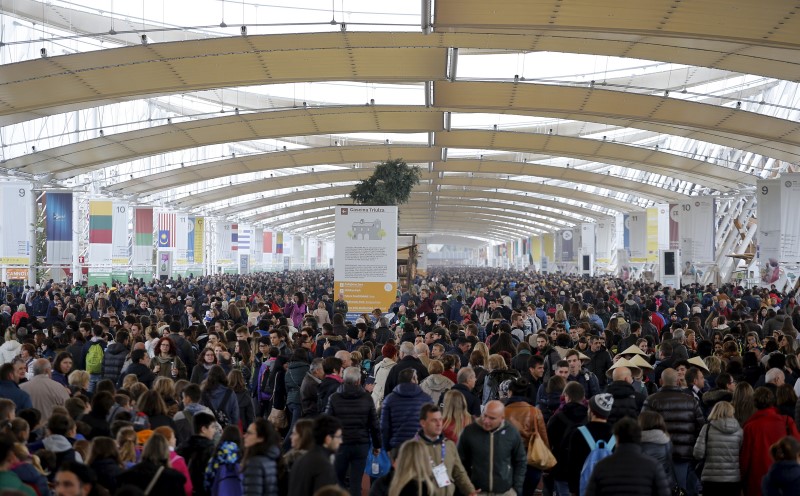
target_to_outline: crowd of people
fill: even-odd
[[[654,283],[491,269],[434,269],[398,294],[392,307],[353,315],[344,294],[333,294],[333,273],[323,270],[118,282],[110,287],[48,282],[36,288],[0,288],[0,333],[0,492],[41,496],[171,494],[204,495],[537,495],[800,495],[800,310],[793,290],[706,285],[666,288]]]

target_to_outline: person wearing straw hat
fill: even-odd
[[[611,372],[613,381],[606,387],[605,392],[613,396],[614,400],[613,406],[610,414],[608,418],[608,423],[613,426],[617,421],[624,417],[637,418],[647,396],[641,392],[637,392],[634,388],[632,370],[636,367],[628,360],[623,358],[615,363]]]
[[[636,368],[631,369],[633,377],[633,386],[636,391],[644,394],[647,396],[656,392],[658,389],[657,385],[653,382],[652,378],[653,366],[641,355],[633,355],[630,361]]]
[[[586,392],[586,397],[589,398],[600,392],[599,382],[597,376],[582,366],[582,360],[588,360],[588,357],[576,350],[569,350],[566,354],[565,358],[569,366],[569,373],[567,381],[575,381],[581,384],[584,388]]]

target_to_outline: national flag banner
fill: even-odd
[[[130,252],[128,243],[129,239],[128,208],[128,204],[120,201],[114,201],[112,205],[112,263],[117,266],[129,264],[130,256]]]
[[[90,200],[89,205],[90,216],[89,227],[89,244],[112,244],[112,219],[113,201]]]
[[[136,266],[148,266],[152,265],[153,248],[154,240],[153,234],[154,230],[154,224],[153,220],[154,213],[152,207],[136,207],[134,211],[134,240],[133,247],[132,264]]]
[[[239,235],[238,228],[239,228],[238,224],[231,224],[230,230],[231,234],[231,247],[232,251],[239,251]]]
[[[113,233],[112,229],[113,221],[113,202],[109,200],[89,200],[89,264],[95,266],[112,266],[112,249]]]
[[[265,254],[271,254],[274,252],[273,247],[273,232],[271,231],[265,230],[263,234],[263,249]]]
[[[238,251],[241,253],[250,254],[251,248],[252,230],[252,226],[241,224],[243,225],[238,225],[237,235],[238,243]]]
[[[193,221],[193,244],[194,264],[203,264],[205,259],[204,255],[205,243],[205,219],[202,217],[190,217]]]
[[[157,244],[159,249],[172,248],[176,248],[177,221],[177,217],[175,213],[162,213],[164,212],[158,214],[158,237]]]
[[[72,263],[73,218],[73,194],[69,192],[52,192],[48,191],[45,196],[46,208],[46,232],[47,263],[53,265],[68,265]]]
[[[322,240],[318,240],[317,247],[317,258],[318,264],[321,264],[323,252],[323,242]]]
[[[284,250],[284,234],[282,231],[278,231],[276,235],[276,244],[275,253],[278,254],[283,254]]]

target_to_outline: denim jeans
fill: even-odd
[[[687,496],[696,496],[698,493],[698,479],[690,462],[686,461],[677,462],[674,462],[674,467],[677,484],[686,491]]]
[[[101,374],[90,374],[90,379],[89,386],[87,390],[89,393],[93,393],[96,387],[97,383],[101,380],[102,376]]]
[[[542,476],[542,471],[538,469],[531,466],[527,466],[523,488],[522,496],[533,496]]]
[[[341,486],[347,488],[348,486],[346,479],[349,473],[349,491],[352,496],[361,496],[361,483],[370,446],[368,442],[363,444],[342,444],[336,454],[334,467]]]
[[[291,447],[291,434],[295,424],[300,418],[302,414],[302,408],[301,404],[297,403],[290,403],[286,405],[290,415],[290,421],[289,426],[283,445],[284,452],[287,452]]]
[[[554,494],[558,496],[570,496],[569,486],[567,480],[554,480]]]

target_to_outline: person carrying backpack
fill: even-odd
[[[484,405],[490,401],[500,399],[499,394],[499,388],[502,383],[507,380],[515,380],[520,377],[519,372],[513,369],[508,369],[507,365],[503,357],[498,354],[494,354],[489,357],[488,367],[490,371],[486,376],[482,394],[482,404]]]
[[[237,398],[232,389],[228,388],[228,379],[222,367],[218,365],[214,365],[210,369],[206,380],[206,384],[202,391],[201,404],[207,407],[211,410],[220,426],[224,428],[229,425],[237,426],[239,421],[239,407]]]
[[[224,429],[214,454],[209,460],[205,470],[203,483],[205,491],[212,496],[242,496],[243,492],[242,476],[239,469],[242,456],[242,451],[239,445],[242,441],[237,425]]]
[[[601,460],[611,454],[615,444],[611,426],[606,422],[612,411],[614,400],[612,394],[602,393],[591,397],[589,401],[589,423],[574,430],[570,437],[567,476],[568,488],[558,487],[558,480],[556,489],[559,495],[573,493],[583,495],[595,465]]]
[[[104,330],[100,325],[94,325],[92,329],[93,336],[89,342],[84,345],[83,351],[86,370],[90,375],[90,381],[88,391],[93,392],[96,385],[102,378],[102,373],[103,361],[107,344],[102,338]]]

